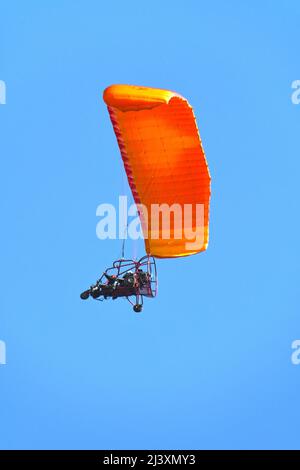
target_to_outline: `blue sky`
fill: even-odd
[[[291,363],[291,341],[300,338],[299,309],[299,149],[300,107],[291,103],[291,83],[300,78],[299,53],[300,2],[222,1],[109,2],[57,0],[44,2],[32,1],[0,2],[0,77],[7,85],[7,104],[0,106],[1,196],[1,265],[0,338],[7,346],[7,365],[0,365],[0,448],[58,448],[163,449],[299,448],[299,401],[300,367]],[[96,236],[96,208],[102,201],[115,204],[127,186],[115,138],[102,97],[103,88],[115,82],[173,89],[187,98],[194,108],[212,176],[211,233],[208,252],[190,258],[158,261],[160,288],[158,298],[147,302],[142,315],[135,315],[126,302],[82,302],[78,296],[121,251],[118,241],[99,241]]]

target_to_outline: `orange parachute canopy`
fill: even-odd
[[[132,193],[138,208],[144,235],[146,252],[150,255],[162,258],[186,256],[206,250],[208,244],[209,228],[210,175],[192,107],[185,98],[174,92],[160,89],[125,85],[113,85],[105,89],[103,97],[108,109],[117,139]],[[162,212],[163,208],[171,221],[169,228],[164,225]],[[154,222],[153,213],[159,216],[159,223]]]

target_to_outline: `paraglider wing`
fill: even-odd
[[[145,241],[146,254],[162,258],[186,256],[206,250],[208,244],[209,230],[210,175],[192,108],[186,99],[174,92],[158,89],[125,85],[112,85],[105,90],[103,97],[108,109],[117,139],[132,193],[139,210]],[[160,207],[167,204],[171,209],[171,225],[169,233],[162,223],[153,225],[153,206]],[[192,243],[191,234],[203,234]],[[202,208],[202,216],[198,218],[197,205]],[[181,228],[177,223],[180,217],[182,221]],[[192,207],[191,213],[186,210],[187,206]]]

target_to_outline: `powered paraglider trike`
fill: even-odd
[[[122,297],[128,300],[133,306],[134,312],[141,312],[143,305],[143,297],[148,297],[152,298],[156,296],[157,292],[157,277],[156,264],[154,258],[146,255],[138,261],[127,259],[120,259],[115,261],[112,266],[104,271],[101,277],[97,280],[95,284],[81,294],[81,298],[85,300],[91,296],[93,299],[102,300],[109,298],[115,299]],[[129,298],[135,298],[135,303]]]

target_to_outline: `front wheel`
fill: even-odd
[[[87,290],[85,291],[80,294],[80,298],[84,300],[88,299],[88,298],[90,294],[90,290]]]
[[[134,312],[139,313],[142,311],[142,305],[140,304],[135,304],[133,307]]]

